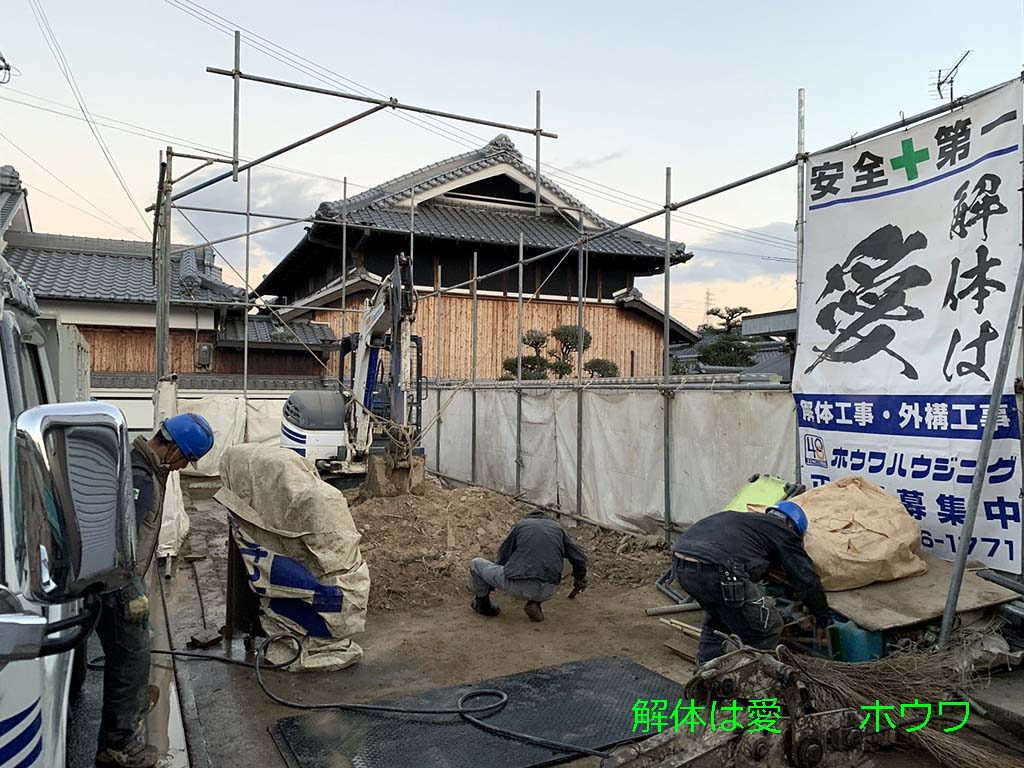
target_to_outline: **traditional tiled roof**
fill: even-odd
[[[3,255],[32,288],[38,299],[53,299],[151,304],[155,304],[156,292],[153,277],[152,247],[150,242],[128,241],[13,231],[6,234],[7,243]],[[212,252],[204,248],[195,248],[171,257],[170,301],[175,304],[198,304],[241,299],[244,292],[221,281],[221,269],[215,266]],[[186,250],[189,246],[174,246]]]
[[[410,232],[409,200],[416,203],[412,224],[415,235],[473,242],[516,245],[521,231],[527,248],[547,250],[569,245],[579,239],[578,225],[564,214],[546,207],[538,217],[530,205],[518,210],[440,197],[426,199],[436,188],[464,179],[469,183],[474,175],[498,166],[509,166],[522,177],[535,182],[535,170],[525,163],[522,155],[508,136],[501,134],[484,146],[426,166],[383,183],[347,200],[321,203],[316,218],[338,221],[345,217],[352,226],[405,234]],[[593,253],[658,259],[664,256],[664,241],[633,228],[587,242],[587,247]],[[581,210],[588,225],[585,230],[591,234],[613,227],[615,223],[599,215],[549,178],[541,174],[542,199],[558,198],[568,208]],[[274,277],[302,250],[298,246],[272,271],[256,289],[258,293],[273,293]],[[675,258],[682,261],[685,245],[674,242]],[[323,226],[314,224],[313,231]]]
[[[261,346],[274,345],[286,345],[300,348],[303,344],[312,348],[333,347],[337,338],[328,324],[299,320],[290,320],[286,325],[272,317],[264,315],[249,315],[249,344]],[[236,346],[240,347],[244,345],[244,328],[241,316],[231,316],[226,319],[223,327],[219,333],[217,342],[219,346]]]

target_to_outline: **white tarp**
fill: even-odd
[[[607,527],[643,534],[656,532],[663,527],[664,494],[663,449],[663,397],[651,392],[604,392],[590,391],[584,393],[582,470],[583,474],[583,515]]]
[[[268,445],[279,445],[281,437],[281,423],[283,408],[286,401],[278,399],[272,400],[257,400],[251,399],[247,402],[244,442]]]
[[[680,391],[673,397],[672,486],[673,521],[687,524],[720,510],[753,473],[793,476],[795,436],[792,398],[786,391]],[[611,528],[636,533],[660,532],[664,523],[663,395],[655,391],[584,391],[582,515]],[[521,496],[527,501],[576,512],[576,393],[571,390],[526,390],[523,395]],[[511,390],[482,390],[478,392],[477,483],[507,493],[515,493],[516,394]],[[442,467],[462,466],[467,480],[471,458],[471,398],[464,390],[446,410],[441,445]],[[436,454],[436,436],[432,433],[424,440],[428,455]],[[441,390],[442,404],[451,396],[451,390]]]
[[[922,546],[947,559],[953,559],[964,517],[994,374],[1011,308],[1011,293],[1021,258],[1021,84],[1019,80],[952,113],[846,150],[812,157],[809,162],[806,238],[794,389],[801,432],[804,482],[814,486],[849,475],[861,475],[897,496],[922,528]],[[1019,339],[1015,344],[971,548],[971,557],[1003,570],[1021,572],[1020,425],[1012,390],[1019,369]]]
[[[477,464],[476,483],[504,493],[515,494],[516,424],[516,392],[494,390],[482,390],[477,392]]]
[[[213,429],[215,438],[214,445],[210,452],[199,460],[195,469],[189,466],[182,472],[188,476],[215,477],[219,474],[221,459],[225,451],[244,440],[245,426],[245,411],[243,398],[234,396],[214,395],[194,400],[178,399],[178,408],[180,413],[194,413],[207,419]]]
[[[523,466],[521,474],[521,491],[527,500],[546,506],[552,506],[558,504],[558,470],[556,449],[553,400],[548,394],[523,391],[522,398],[523,408],[522,412],[521,455]],[[513,421],[512,429],[513,441],[515,438],[515,425]]]
[[[176,556],[189,530],[189,519],[186,511],[178,473],[170,473],[166,483],[161,524],[158,536],[156,553],[158,557]],[[158,382],[153,395],[154,432],[163,420],[177,414],[177,388],[175,382]]]
[[[466,482],[470,481],[472,457],[471,446],[472,413],[470,392],[464,390],[451,390],[442,392],[441,436],[442,448],[440,459],[440,473]]]
[[[232,513],[232,533],[247,570],[252,590],[260,597],[262,627],[269,635],[286,630],[303,636],[299,668],[315,670],[339,669],[359,660],[363,651],[350,637],[363,631],[370,583],[368,569],[359,549],[360,534],[350,515],[344,494],[321,480],[312,463],[286,448],[243,443],[224,452],[220,470],[223,486],[215,497]],[[288,648],[271,648],[271,661],[279,662],[290,656]]]
[[[672,400],[672,503],[673,521],[682,524],[689,524],[722,509],[753,474],[770,474],[790,480],[794,475],[795,427],[792,397],[785,391],[679,391]]]

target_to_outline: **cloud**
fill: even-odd
[[[571,162],[564,166],[564,170],[573,172],[591,168],[619,159],[625,155],[625,151],[616,151],[594,158],[581,158]]]
[[[312,215],[321,201],[338,199],[343,195],[339,185],[327,181],[258,167],[252,173],[251,210],[257,212],[250,221],[253,230],[285,223],[280,220],[261,218],[258,212],[298,218]],[[205,239],[214,240],[230,237],[234,239],[214,246],[222,257],[223,277],[226,282],[240,286],[245,282],[229,265],[244,274],[245,253],[244,238],[236,236],[245,232],[245,218],[241,215],[176,210],[174,214],[173,235],[177,243],[198,243]],[[300,222],[250,236],[250,283],[255,285],[301,240],[306,225]],[[225,180],[178,201],[181,205],[237,211],[245,210],[245,177],[243,173],[238,183]],[[189,182],[194,183],[213,176],[216,170],[190,177]],[[189,187],[188,182],[177,186],[181,190]],[[189,220],[201,231],[202,236],[190,225]]]
[[[688,264],[673,269],[673,282],[712,281],[717,280],[740,281],[764,275],[795,275],[795,239],[792,223],[776,222],[742,231],[724,230],[710,235],[705,239],[687,245],[696,256]]]

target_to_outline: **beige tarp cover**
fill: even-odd
[[[269,634],[290,630],[304,637],[301,668],[321,670],[338,669],[358,661],[363,651],[350,637],[363,631],[370,583],[368,569],[359,549],[360,535],[352,519],[343,493],[321,481],[312,464],[292,451],[275,446],[241,444],[225,450],[219,469],[223,485],[215,498],[233,513],[232,531],[250,577],[250,585],[260,595],[262,628]],[[271,648],[270,659],[278,663],[289,656],[288,647]]]
[[[802,507],[808,517],[809,525],[805,541],[806,549],[813,560],[826,590],[833,591],[854,589],[879,581],[889,581],[922,574],[928,570],[927,564],[919,555],[922,532],[898,499],[861,477],[851,476],[813,489],[793,499]]]

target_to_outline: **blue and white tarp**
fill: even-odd
[[[802,481],[814,487],[847,475],[863,475],[899,498],[922,529],[922,547],[950,560],[955,555],[977,456],[1021,254],[1022,85],[1019,80],[945,116],[842,151],[812,156],[808,163],[805,244],[794,389],[802,452]],[[1020,367],[1020,339],[1016,341],[975,530],[969,545],[971,558],[1008,572],[1021,573],[1021,476],[1020,421],[1012,388]]]

